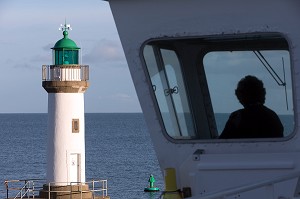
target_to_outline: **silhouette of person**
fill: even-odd
[[[264,106],[265,100],[266,91],[264,87],[263,82],[254,76],[248,75],[241,79],[238,84],[235,93],[239,101],[244,107],[244,108],[236,111],[231,114],[228,120],[222,133],[219,138],[227,139],[240,138],[266,138],[283,137],[283,126],[277,114],[272,110]]]

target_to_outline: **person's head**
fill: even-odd
[[[243,106],[247,106],[253,104],[263,104],[265,103],[265,99],[266,91],[264,87],[263,82],[254,76],[247,75],[249,76],[246,76],[240,80],[235,91],[235,93],[239,101]]]

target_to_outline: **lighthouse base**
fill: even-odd
[[[52,199],[71,199],[69,198],[76,199],[90,199],[95,198],[100,199],[108,199],[111,197],[107,196],[103,196],[105,197],[99,196],[95,196],[93,197],[92,191],[90,191],[88,185],[76,185],[56,186],[50,186],[50,190],[48,185],[43,185],[43,189],[39,191],[39,198]]]

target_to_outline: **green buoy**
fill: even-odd
[[[143,190],[146,192],[155,192],[159,191],[159,188],[155,187],[154,186],[155,179],[154,178],[152,174],[151,174],[148,181],[149,183],[149,187],[147,187]]]

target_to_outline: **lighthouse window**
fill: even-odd
[[[78,50],[67,50],[61,49],[63,50],[55,50],[55,65],[72,64],[77,64],[79,63]]]
[[[294,129],[293,94],[291,72],[292,72],[288,42],[280,34],[272,33],[250,34],[210,36],[197,38],[178,38],[149,41],[143,48],[143,60],[146,66],[152,86],[153,95],[156,99],[158,112],[164,125],[164,133],[175,140],[217,140],[239,138],[279,138],[291,136]],[[263,83],[263,87],[266,92],[263,97],[264,99],[249,105],[262,105],[271,110],[276,122],[272,120],[271,125],[263,130],[249,130],[250,134],[255,136],[225,137],[221,136],[230,115],[234,111],[243,109],[245,105],[235,93],[239,81],[248,76],[254,77]],[[247,122],[257,120],[262,123],[256,126],[266,126],[269,122],[259,115],[255,117],[248,116]],[[245,135],[248,128],[244,128],[240,133]],[[272,129],[270,134],[264,134],[267,130]],[[274,136],[275,131],[279,133]],[[250,124],[249,127],[255,126]]]
[[[72,119],[72,133],[79,133],[79,119]]]

